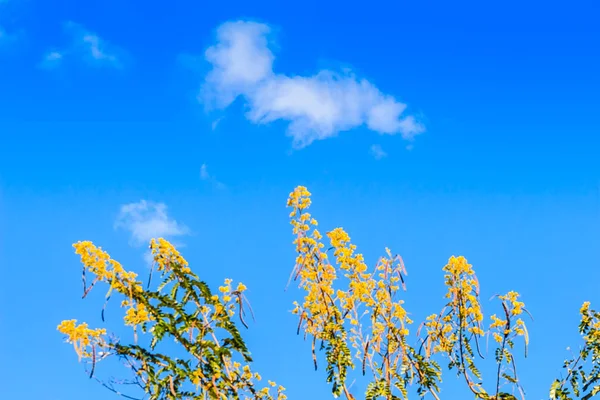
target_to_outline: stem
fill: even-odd
[[[461,290],[458,290],[457,296],[458,304],[459,328],[459,343],[460,363],[462,370],[462,372],[469,389],[475,394],[475,399],[481,398],[480,393],[473,388],[474,384],[470,379],[468,375],[467,369],[465,365],[463,345],[463,321],[462,308],[464,308],[462,301]]]
[[[504,309],[507,320],[505,325],[505,329],[503,335],[503,339],[501,347],[501,353],[498,362],[497,374],[496,393],[496,399],[498,398],[499,392],[501,372],[502,358],[503,360],[506,345],[506,341],[510,332],[511,327],[510,322],[510,314],[506,305],[504,301],[502,301],[502,305]]]
[[[347,400],[355,400],[353,395],[349,392],[344,382],[343,387],[343,391],[345,396]]]
[[[502,362],[502,357],[504,357],[504,352],[506,340],[506,336],[505,334],[501,347],[501,353],[500,358],[498,362],[497,373],[496,392],[496,396],[494,397],[498,398],[500,383],[501,368]]]
[[[417,372],[419,376],[419,379],[422,381],[424,378],[423,374],[418,365],[411,357],[410,354],[407,354],[407,357]],[[436,400],[440,400],[440,398],[433,388],[432,388],[427,387],[429,388],[427,388],[432,395],[435,399]]]
[[[565,378],[561,383],[560,387],[562,388],[568,381],[568,380],[572,374],[576,369],[577,364],[578,364],[582,357],[581,351],[578,357],[573,364],[573,367],[569,369],[569,371]]]

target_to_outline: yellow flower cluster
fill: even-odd
[[[450,368],[457,368],[476,398],[491,398],[483,388],[480,374],[475,364],[475,350],[480,353],[479,338],[485,335],[482,310],[479,298],[479,284],[472,266],[463,256],[451,256],[444,267],[447,303],[439,314],[430,315],[424,323],[427,333],[424,345],[425,357],[421,359],[421,350],[417,351],[406,343],[411,320],[398,293],[404,286],[405,269],[401,258],[386,248],[386,257],[381,257],[373,272],[369,271],[362,255],[356,252],[357,247],[351,243],[350,236],[340,227],[326,233],[331,245],[327,251],[317,228],[317,222],[307,211],[311,204],[310,193],[305,187],[299,186],[290,194],[287,205],[292,208],[290,215],[297,255],[293,277],[300,280],[300,286],[305,292],[303,304],[295,303],[294,313],[300,316],[298,329],[318,340],[327,342],[328,349],[345,347],[347,341],[355,350],[355,357],[362,361],[363,374],[367,363],[375,376],[375,382],[383,382],[391,387],[392,383],[406,397],[406,377],[416,378],[436,399],[437,381],[441,379],[441,371],[432,357],[436,352],[448,357]],[[506,314],[506,320],[493,315],[490,330],[495,340],[503,344],[496,356],[497,364],[512,360],[513,337],[524,336],[527,345],[528,335],[524,322],[518,316],[526,311],[516,292],[510,292],[501,298]],[[355,364],[346,362],[342,357],[332,360],[328,351],[328,370],[342,373],[344,368]],[[334,380],[334,388],[342,386],[345,398],[354,398],[346,391],[345,378]],[[514,371],[513,376],[505,374],[500,376],[514,384],[518,381]],[[371,327],[364,327],[360,320],[368,314]],[[600,341],[600,322],[597,322],[598,339]],[[327,253],[333,249],[333,258],[329,259]],[[346,349],[335,354],[348,354]],[[585,304],[581,313],[588,312]],[[316,362],[313,340],[313,358]],[[402,370],[403,378],[396,372]]]
[[[159,271],[168,270],[171,268],[176,267],[180,268],[182,273],[190,273],[191,271],[186,260],[181,255],[172,244],[163,238],[159,238],[158,240],[152,239],[150,243],[150,248],[155,262],[157,263]]]
[[[140,282],[136,280],[137,274],[133,272],[127,271],[122,267],[120,263],[112,259],[109,254],[89,241],[81,241],[74,244],[76,254],[80,255],[82,264],[86,270],[96,275],[96,280],[106,282],[110,284],[109,294],[113,289],[122,294],[127,296],[127,300],[123,301],[120,305],[129,307],[124,318],[126,325],[134,326],[153,320],[145,305],[137,302],[137,298],[143,290]],[[169,248],[168,241],[164,248]]]
[[[215,315],[218,316],[225,311],[231,318],[235,313],[235,306],[236,301],[240,307],[240,312],[243,312],[241,305],[243,293],[247,288],[244,284],[240,282],[234,291],[232,288],[232,279],[226,278],[223,285],[218,288],[218,289],[221,294],[220,298],[218,294],[212,294],[212,299],[215,303]]]
[[[518,300],[519,296],[517,292],[512,291],[504,295],[498,296],[502,303],[505,318],[501,318],[494,314],[490,316],[491,322],[489,326],[489,330],[494,340],[498,343],[498,347],[495,352],[495,356],[499,372],[503,364],[506,371],[502,376],[507,383],[513,384],[518,386],[518,379],[514,362],[513,352],[514,346],[514,339],[519,336],[523,336],[525,343],[525,356],[527,356],[528,336],[527,329],[524,322],[521,318],[516,318],[525,311],[524,303]]]
[[[355,350],[355,357],[360,360],[363,358],[363,349],[366,347],[360,322],[362,315],[360,311],[362,305],[373,306],[375,303],[372,293],[375,288],[375,282],[372,278],[372,274],[366,272],[367,268],[362,254],[355,254],[356,246],[351,244],[350,237],[342,228],[336,228],[326,234],[330,241],[334,256],[339,269],[344,273],[344,277],[348,279],[348,286],[347,290],[338,290],[334,299],[334,305],[336,312],[338,309],[340,314],[346,315],[346,319],[350,324],[350,331],[351,335],[349,339],[351,345]],[[372,329],[380,329],[381,324],[377,320],[377,315],[372,320]],[[374,351],[374,347],[371,347],[369,354]],[[335,303],[339,302],[339,308]]]
[[[597,316],[596,312],[590,309],[590,302],[586,300],[583,304],[580,310],[581,318],[581,326],[586,326],[586,333],[584,337],[585,342],[589,344],[596,344],[600,342],[600,320]]]
[[[519,318],[513,322],[513,318],[522,314],[524,309],[524,303],[518,300],[520,295],[516,291],[511,291],[504,295],[497,296],[502,301],[506,316],[505,319],[500,318],[495,314],[490,317],[492,321],[489,328],[495,341],[502,344],[513,332],[516,336],[525,336],[526,342],[528,341],[527,334],[527,330],[524,321]]]
[[[325,246],[319,241],[322,237],[315,227],[310,235],[311,225],[316,227],[317,223],[306,210],[310,205],[310,194],[305,187],[300,186],[291,193],[287,205],[295,208],[290,215],[294,218],[291,221],[296,238],[294,241],[298,254],[296,261],[296,273],[300,280],[300,285],[307,291],[302,308],[296,301],[294,312],[301,315],[301,319],[306,321],[306,331],[318,339],[323,339],[325,335],[329,335],[341,330],[341,315],[334,303],[334,291],[333,284],[337,277],[335,268],[328,262],[326,253],[320,250]]]
[[[435,314],[428,316],[424,325],[427,329],[428,339],[425,348],[428,356],[437,353],[445,353],[450,354],[452,351],[457,340],[457,336],[454,328],[452,324],[452,315],[447,315],[442,317]]]
[[[400,288],[401,274],[405,272],[402,260],[398,257],[392,257],[390,250],[386,249],[388,257],[381,258],[376,267],[374,273],[369,272],[362,254],[356,252],[356,246],[352,243],[349,235],[341,228],[336,228],[327,233],[336,264],[330,262],[327,253],[322,250],[325,246],[321,241],[322,237],[316,228],[318,224],[307,210],[311,203],[310,194],[305,187],[299,186],[290,195],[287,205],[293,209],[290,214],[297,253],[295,273],[305,294],[302,306],[295,301],[293,313],[300,315],[300,322],[305,332],[317,339],[325,339],[337,335],[342,341],[348,339],[350,344],[355,350],[355,357],[373,366],[377,365],[375,354],[386,359],[380,362],[385,365],[384,369],[395,370],[407,362],[405,338],[409,333],[407,325],[412,323],[400,299],[396,299],[396,295]],[[338,272],[346,279],[347,289],[334,289],[334,284],[339,277]],[[370,313],[370,330],[365,331],[360,319]],[[349,324],[350,337],[346,338],[345,323]]]
[[[148,312],[146,306],[142,303],[137,303],[136,305],[132,305],[126,312],[124,319],[126,325],[133,326],[137,325],[142,324],[151,320],[152,319]]]
[[[580,313],[582,316],[583,317],[588,317],[588,314],[591,303],[588,301],[587,301],[583,303],[580,309]]]
[[[245,392],[253,393],[253,397],[243,397],[246,398],[251,398],[255,400],[286,400],[285,389],[283,386],[279,386],[274,382],[269,380],[268,385],[259,390],[255,390],[256,381],[262,381],[261,374],[252,371],[250,365],[243,365],[236,361],[232,361],[230,357],[224,356],[224,360],[225,368],[222,374],[218,372],[212,375],[210,379],[203,373],[201,368],[197,368],[192,374],[192,384],[196,386],[201,392],[208,393],[214,393],[221,398],[225,398],[225,395],[220,388],[215,385],[216,381],[226,377],[230,391],[231,390],[238,394]],[[276,397],[271,396],[270,389],[277,387]]]
[[[355,254],[356,246],[351,244],[349,235],[341,228],[336,228],[327,234],[334,252],[333,254],[336,258],[336,262],[342,272],[344,270],[344,275],[349,281],[349,288],[348,293],[344,292],[337,292],[341,294],[341,302],[343,310],[351,310],[355,309],[355,303],[365,302],[367,306],[372,306],[375,302],[371,295],[371,293],[375,286],[371,273],[367,273],[367,267],[362,254]]]
[[[187,262],[171,243],[161,238],[150,242],[151,252],[159,271],[164,271],[162,288],[171,283],[171,291],[166,300],[179,302],[181,309],[164,312],[164,308],[171,308],[170,303],[163,302],[164,295],[143,288],[135,273],[126,271],[104,251],[90,242],[79,242],[74,245],[76,253],[80,255],[85,270],[96,276],[89,289],[97,282],[104,282],[110,285],[108,296],[113,289],[125,296],[120,306],[127,307],[124,317],[125,324],[134,327],[134,339],[137,340],[137,326],[155,320],[159,315],[162,319],[161,323],[143,331],[152,333],[152,348],[161,338],[160,330],[167,330],[199,363],[196,370],[185,377],[200,388],[200,393],[209,393],[212,398],[251,398],[255,400],[285,400],[284,388],[271,382],[263,389],[256,388],[256,382],[261,380],[260,374],[251,371],[250,366],[232,361],[233,351],[220,352],[219,347],[230,346],[218,330],[224,329],[234,336],[236,330],[228,319],[235,314],[235,307],[239,307],[240,319],[244,325],[243,293],[248,289],[240,282],[234,287],[231,279],[226,279],[217,293],[208,298],[204,297],[207,289],[190,270]],[[107,334],[104,329],[89,329],[86,323],[77,325],[75,319],[61,322],[57,330],[67,335],[69,342],[74,344],[75,349],[80,358],[93,356],[95,349],[100,346],[111,347],[101,336]],[[168,316],[185,314],[190,307],[196,307],[197,311],[182,319],[184,326],[172,321]],[[209,343],[214,352],[219,351],[218,362],[202,353],[198,353]],[[247,351],[243,343],[235,343],[235,350],[245,356]],[[173,395],[178,389],[177,383],[170,382]],[[212,371],[208,377],[203,374],[207,369]],[[137,370],[140,375],[148,372],[142,369]],[[170,322],[175,325],[165,327]],[[149,384],[149,394],[153,390]],[[198,282],[202,288],[198,290]]]
[[[483,335],[480,325],[483,319],[483,315],[481,309],[478,298],[479,292],[479,285],[472,267],[463,256],[456,257],[451,256],[447,265],[442,269],[446,272],[445,281],[448,288],[447,298],[451,299],[452,305],[458,312],[462,322],[465,327],[470,323],[474,325],[468,329],[472,332],[479,335]]]
[[[467,332],[479,336],[483,336],[484,332],[482,328],[483,315],[478,297],[479,293],[479,287],[477,279],[471,264],[462,256],[457,257],[452,256],[443,268],[445,275],[445,283],[448,289],[446,296],[450,301],[440,315],[434,314],[428,317],[425,324],[428,334],[428,342],[427,351],[433,353],[441,352],[450,354],[459,338],[461,332]]]
[[[92,357],[91,348],[96,346],[101,347],[105,347],[105,341],[103,337],[106,333],[106,329],[89,329],[87,323],[82,323],[78,325],[75,319],[62,321],[56,329],[67,336],[67,342],[73,344],[79,359]]]
[[[290,218],[293,218],[297,216],[297,213],[301,212],[306,209],[312,204],[310,198],[311,194],[306,187],[302,186],[298,186],[289,195],[287,203],[287,207],[292,207],[293,209],[290,214]]]
[[[490,317],[492,321],[492,322],[489,327],[490,331],[494,329],[499,329],[499,330],[504,333],[501,335],[497,332],[492,332],[493,337],[496,342],[501,343],[503,342],[504,338],[504,334],[508,333],[505,327],[507,326],[507,321],[496,316],[498,315],[494,314]]]
[[[373,353],[365,355],[370,361],[376,353],[381,357],[382,366],[390,371],[412,369],[408,359],[408,347],[405,340],[409,334],[408,325],[413,323],[403,306],[404,301],[396,298],[401,286],[402,275],[406,273],[402,259],[398,256],[393,257],[390,249],[386,248],[387,257],[381,257],[375,268],[378,280],[372,279],[374,283],[374,288],[370,296],[373,301],[371,317],[372,324],[371,331],[368,339],[362,338],[363,343],[369,343]],[[371,367],[376,369],[380,363],[374,360],[371,362]]]
[[[90,272],[96,275],[98,280],[109,283],[112,288],[124,294],[129,294],[132,290],[138,292],[142,290],[141,286],[136,280],[137,274],[133,272],[129,272],[124,269],[121,264],[114,260],[101,248],[96,246],[91,241],[81,241],[73,244],[76,254],[80,255],[82,264]]]
[[[512,316],[516,316],[522,314],[524,306],[523,302],[518,301],[519,294],[515,291],[511,291],[504,295],[498,297],[502,300],[508,303],[511,309],[510,313]]]

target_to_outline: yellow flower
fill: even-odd
[[[586,314],[588,311],[591,303],[588,301],[585,301],[580,309],[580,314]]]
[[[158,265],[159,272],[161,270],[175,268],[179,269],[183,273],[190,273],[191,271],[187,262],[170,242],[160,237],[158,240],[152,239],[150,243],[151,252],[155,261]]]
[[[81,262],[88,271],[96,275],[99,281],[110,283],[111,287],[123,294],[129,295],[131,290],[138,292],[142,290],[140,283],[135,280],[138,275],[133,272],[129,272],[124,270],[120,263],[110,258],[109,254],[89,241],[85,241],[72,244],[75,249],[75,253],[81,256]]]
[[[484,331],[479,327],[473,327],[469,328],[469,331],[477,335],[483,336],[484,335]]]
[[[126,325],[133,326],[147,322],[152,319],[146,308],[144,304],[138,302],[137,306],[132,307],[127,310],[124,318]]]
[[[57,330],[67,336],[67,342],[73,344],[76,352],[80,360],[83,358],[90,357],[88,347],[96,345],[101,346],[105,345],[104,339],[101,337],[106,334],[106,329],[89,329],[87,323],[76,324],[76,319],[72,320],[64,320],[58,325]]]
[[[502,319],[498,318],[495,314],[490,317],[494,323],[490,324],[490,329],[496,328],[503,327],[506,325],[506,321]]]

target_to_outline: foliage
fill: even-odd
[[[570,359],[565,360],[563,367],[566,371],[566,378],[554,380],[550,390],[550,399],[565,400],[570,400],[578,398],[583,400],[587,400],[597,395],[600,391],[600,312],[590,309],[590,303],[586,301],[580,309],[581,319],[579,327],[579,331],[583,338],[584,343],[577,356]]]
[[[150,245],[157,270],[161,273],[162,280],[156,289],[144,288],[135,273],[126,271],[104,251],[90,242],[78,242],[74,246],[83,264],[84,298],[95,284],[102,282],[108,285],[107,302],[114,291],[124,298],[121,305],[127,308],[123,322],[134,329],[134,343],[126,344],[107,337],[105,329],[89,329],[86,323],[79,324],[74,320],[63,321],[58,328],[73,345],[80,359],[84,359],[91,364],[90,377],[94,374],[96,363],[111,355],[117,355],[134,372],[132,380],[121,383],[138,385],[151,400],[166,399],[236,399],[285,400],[284,388],[269,381],[268,387],[258,388],[256,383],[262,378],[250,368],[252,358],[232,318],[237,311],[241,323],[245,325],[244,292],[246,287],[240,282],[234,290],[230,278],[219,289],[220,294],[213,294],[207,285],[192,272],[187,262],[170,243],[160,238]],[[169,338],[182,348],[188,357],[184,359],[157,352],[158,345]],[[149,344],[145,345],[138,344],[138,328],[143,334],[151,336]],[[86,273],[93,273],[94,279],[90,286],[86,287]],[[112,383],[102,383],[108,388],[119,393]]]
[[[449,370],[456,370],[476,399],[515,399],[515,390],[524,400],[525,396],[519,382],[513,353],[516,338],[522,337],[526,357],[529,338],[525,323],[520,317],[526,310],[515,291],[496,297],[500,302],[502,312],[500,317],[493,314],[486,329],[479,299],[479,283],[472,267],[465,258],[452,256],[444,267],[447,302],[440,313],[429,316],[415,334],[415,347],[409,343],[409,326],[413,323],[404,307],[400,289],[405,290],[406,269],[401,258],[386,248],[386,255],[370,270],[347,233],[341,227],[328,232],[329,246],[325,245],[316,221],[307,210],[311,206],[310,194],[305,187],[299,186],[290,194],[287,205],[293,209],[290,214],[297,254],[293,277],[305,292],[303,304],[295,303],[293,313],[299,316],[298,331],[311,338],[313,363],[317,367],[317,347],[325,350],[327,382],[332,382],[332,394],[354,400],[347,383],[348,371],[358,366],[369,381],[365,399],[408,399],[411,384],[421,398],[429,395],[439,400],[442,377],[441,361],[445,359]],[[600,378],[600,367],[597,363],[600,346],[599,315],[584,306],[581,330],[587,343],[578,359],[565,362],[570,373],[567,379],[554,383],[551,399],[568,399],[564,385],[569,382],[575,391],[579,384],[586,390]],[[478,342],[486,335],[492,336],[496,344],[495,354],[496,372],[493,386],[486,391],[476,360],[483,359]],[[572,371],[590,356],[593,364],[591,373],[575,375]],[[600,392],[600,383],[589,394]],[[512,393],[505,391],[506,386],[513,388]]]
[[[292,277],[304,292],[303,302],[295,301],[293,312],[299,318],[297,331],[311,340],[314,369],[324,360],[327,381],[334,397],[342,396],[348,400],[357,399],[347,381],[355,369],[365,378],[365,399],[403,400],[414,394],[440,400],[440,388],[444,370],[456,372],[475,399],[492,400],[526,398],[517,374],[514,352],[517,340],[522,341],[526,357],[529,337],[522,313],[529,313],[515,291],[497,297],[500,313],[491,315],[486,325],[479,297],[479,283],[473,268],[463,256],[451,256],[443,269],[446,289],[445,302],[440,312],[430,315],[416,330],[402,299],[407,273],[402,258],[388,249],[373,268],[369,268],[346,232],[340,227],[327,232],[327,245],[308,209],[311,205],[310,192],[300,185],[290,195],[286,206],[293,208],[290,215],[297,255]],[[100,248],[87,241],[73,244],[83,263],[84,298],[97,283],[109,286],[103,311],[114,292],[123,298],[121,306],[125,307],[124,324],[133,328],[133,344],[108,336],[105,328],[93,329],[75,320],[64,320],[58,328],[73,346],[80,360],[90,366],[89,375],[95,377],[96,363],[115,355],[133,372],[131,380],[117,382],[137,386],[150,400],[169,399],[286,399],[284,388],[270,381],[265,387],[259,387],[260,375],[251,369],[252,358],[233,319],[237,314],[240,324],[246,327],[246,310],[252,312],[244,296],[245,286],[241,283],[234,287],[228,278],[215,295],[190,269],[187,262],[168,241],[159,238],[150,243],[155,268],[160,274],[160,283],[151,290],[152,271],[145,285]],[[586,302],[581,309],[580,331],[584,343],[577,355],[565,361],[566,376],[553,382],[549,395],[551,400],[588,400],[600,393],[600,314]],[[495,345],[493,363],[494,377],[485,388],[480,366],[483,359],[480,343],[485,338],[492,338]],[[135,398],[115,388],[116,381],[101,382],[105,387],[130,399]],[[90,285],[86,285],[87,273],[95,277]],[[174,341],[178,347],[175,351],[165,344]],[[321,362],[319,349],[325,354]]]

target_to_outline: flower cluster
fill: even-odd
[[[425,324],[428,337],[426,349],[428,355],[440,352],[445,353],[451,357],[458,340],[464,335],[482,336],[484,332],[481,326],[483,316],[479,299],[479,288],[478,281],[472,267],[463,256],[456,257],[452,256],[443,268],[447,290],[446,298],[450,300],[440,314],[429,315]]]
[[[405,287],[406,270],[401,258],[386,248],[386,256],[380,258],[374,269],[370,270],[345,230],[336,228],[326,233],[330,243],[326,246],[322,241],[317,222],[308,211],[311,204],[310,193],[305,187],[299,186],[290,194],[287,205],[292,208],[290,215],[297,255],[293,276],[305,293],[303,303],[294,302],[294,312],[300,319],[298,330],[313,338],[313,359],[316,363],[314,344],[318,339],[326,350],[328,381],[333,383],[333,393],[337,396],[343,394],[348,399],[353,399],[345,382],[347,368],[354,368],[356,359],[361,361],[363,376],[368,368],[374,377],[367,387],[366,398],[373,399],[381,397],[407,399],[407,386],[416,382],[418,395],[430,394],[437,400],[441,378],[441,368],[436,360],[440,356],[449,359],[449,369],[457,369],[476,399],[510,399],[515,397],[499,390],[502,379],[520,388],[514,367],[512,352],[514,337],[523,336],[527,347],[528,337],[525,323],[518,317],[526,311],[516,292],[510,292],[504,296],[499,296],[506,315],[504,319],[493,314],[489,331],[484,330],[484,317],[479,297],[479,283],[472,266],[464,256],[452,256],[443,268],[447,301],[441,312],[429,316],[424,323],[425,336],[421,341],[418,351],[407,342],[412,321],[399,294]],[[495,353],[498,369],[495,395],[489,395],[483,387],[482,377],[475,363],[476,354],[482,357],[479,341],[489,332],[501,346]],[[354,349],[354,356],[350,361],[347,356],[349,347]]]
[[[120,263],[112,259],[109,254],[89,241],[78,242],[73,245],[76,254],[80,255],[84,270],[83,273],[84,279],[87,272],[94,274],[95,278],[89,288],[85,289],[84,298],[94,285],[98,282],[104,282],[109,284],[109,289],[107,293],[107,298],[110,296],[112,291],[115,290],[125,296],[126,300],[121,303],[122,306],[128,306],[124,319],[126,324],[135,328],[139,325],[150,321],[152,318],[148,312],[145,305],[139,303],[139,298],[140,294],[143,290],[135,272],[127,271],[122,267]]]
[[[528,333],[525,323],[519,316],[526,310],[524,303],[518,300],[520,296],[516,291],[511,291],[504,295],[497,296],[500,300],[504,313],[504,318],[499,317],[495,314],[490,317],[491,321],[489,331],[498,345],[495,354],[495,359],[498,366],[499,373],[497,379],[497,397],[499,392],[501,381],[515,386],[522,392],[517,373],[513,353],[516,338],[520,336],[524,337],[525,347],[525,356],[527,356],[527,348],[529,340]]]
[[[333,395],[344,394],[348,399],[353,398],[345,384],[347,369],[355,366],[350,355],[349,347],[354,348],[354,359],[361,361],[363,374],[368,366],[375,376],[368,389],[371,397],[397,390],[404,396],[410,378],[420,374],[419,380],[423,381],[432,374],[431,365],[420,364],[410,358],[416,352],[405,342],[409,332],[408,327],[412,322],[403,306],[404,301],[397,296],[404,284],[405,269],[401,257],[392,255],[390,250],[386,249],[387,256],[381,258],[373,270],[369,271],[362,254],[356,252],[357,246],[352,244],[350,236],[341,228],[336,228],[326,233],[333,254],[330,259],[317,227],[318,223],[307,210],[311,204],[310,193],[305,187],[299,186],[290,194],[287,205],[293,209],[290,214],[297,254],[296,264],[293,274],[305,294],[303,303],[294,302],[294,313],[300,315],[299,330],[313,337],[313,358],[316,367],[315,340],[323,341],[326,352],[328,381],[333,383]],[[370,323],[363,323],[366,316]]]
[[[439,352],[450,359],[449,368],[457,368],[459,374],[463,376],[469,388],[477,398],[487,395],[481,385],[480,374],[474,362],[475,355],[471,342],[475,342],[477,349],[479,348],[478,337],[483,336],[484,332],[482,328],[483,315],[479,299],[479,284],[471,264],[462,256],[452,256],[443,268],[447,290],[446,297],[448,302],[440,314],[434,314],[428,317],[424,325],[427,331],[427,338],[424,346],[427,358]]]
[[[241,323],[247,327],[244,317],[246,300],[244,296],[246,286],[240,283],[233,287],[231,279],[227,279],[216,294],[190,270],[188,263],[171,243],[162,238],[150,241],[150,247],[155,264],[163,279],[155,290],[144,288],[135,273],[126,271],[104,251],[90,242],[79,242],[74,245],[76,253],[80,255],[84,270],[84,281],[87,272],[96,276],[89,288],[84,287],[84,297],[96,283],[103,282],[109,285],[107,301],[113,291],[125,296],[120,305],[127,307],[124,318],[125,325],[134,327],[134,344],[122,344],[121,340],[108,342],[104,337],[105,329],[91,329],[84,323],[77,325],[75,320],[63,321],[58,328],[74,346],[80,358],[92,358],[93,363],[97,362],[96,349],[102,347],[103,354],[117,354],[134,373],[133,383],[140,387],[152,398],[176,399],[206,397],[213,399],[241,398],[259,400],[286,400],[283,387],[270,382],[264,387],[257,386],[262,377],[251,369],[251,357],[238,329],[231,318],[238,312]],[[166,338],[171,338],[189,355],[189,359],[181,358],[181,351],[177,358],[155,352],[155,347]],[[137,344],[137,326],[142,327],[142,332],[149,335],[150,343],[148,347]]]
[[[138,292],[142,290],[139,282],[136,280],[137,274],[133,272],[127,271],[122,267],[120,263],[112,259],[101,247],[96,247],[91,241],[81,241],[73,244],[76,254],[80,255],[84,270],[84,277],[86,270],[95,275],[96,277],[90,288],[98,281],[109,283],[111,288],[116,290],[123,294],[131,296],[131,292]]]
[[[151,253],[155,262],[158,266],[159,271],[169,270],[170,268],[179,267],[182,273],[190,273],[191,271],[187,262],[170,242],[162,238],[157,239],[151,239],[150,244]]]
[[[518,301],[519,295],[516,291],[511,291],[505,295],[498,296],[502,303],[504,309],[505,319],[501,318],[494,314],[490,317],[492,321],[489,327],[496,342],[502,343],[513,334],[516,336],[523,336],[527,339],[527,330],[524,322],[521,318],[515,319],[515,317],[519,316],[523,313],[524,307],[524,302]]]
[[[106,347],[106,342],[104,336],[106,333],[106,329],[89,329],[87,323],[82,323],[77,326],[77,321],[73,319],[74,320],[66,320],[61,322],[58,327],[57,330],[67,336],[67,342],[73,344],[75,350],[80,360],[83,358],[92,358],[97,348],[102,348]]]
[[[220,399],[225,393],[221,392],[217,387],[217,385],[207,384],[203,382],[217,380],[225,378],[229,380],[229,387],[237,393],[252,393],[251,397],[245,397],[246,399],[263,400],[286,400],[285,389],[283,386],[279,385],[272,381],[267,381],[267,386],[257,390],[255,387],[256,382],[263,380],[260,374],[252,371],[250,365],[231,360],[227,356],[224,361],[225,371],[226,378],[220,373],[216,373],[209,380],[200,367],[192,372],[192,383],[199,389],[203,388],[209,392],[216,388],[215,392]],[[275,390],[275,395],[271,394],[271,389]]]
[[[344,315],[336,303],[338,299],[334,287],[334,283],[338,277],[335,267],[329,262],[327,253],[323,251],[324,245],[321,241],[322,236],[316,228],[317,223],[306,210],[310,205],[310,194],[305,187],[300,186],[290,194],[287,205],[293,209],[290,215],[293,232],[296,236],[294,242],[298,254],[294,271],[295,278],[300,280],[300,285],[306,292],[302,306],[298,303],[294,302],[295,309],[291,312],[300,316],[299,330],[303,328],[305,333],[313,337],[313,359],[316,369],[317,363],[315,344],[318,339],[326,345],[328,364],[329,379],[333,382],[333,393],[337,396],[347,391],[345,383],[348,368],[353,368],[350,351],[347,345],[347,334],[344,324]]]

